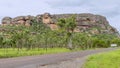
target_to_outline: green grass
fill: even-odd
[[[120,68],[120,49],[115,51],[104,53],[98,54],[90,56],[87,61],[83,67],[84,68]]]
[[[28,50],[28,51],[24,48],[18,51],[17,49],[7,48],[9,49],[0,49],[0,58],[7,58],[14,57],[23,56],[27,56],[38,55],[47,54],[60,53],[67,52],[71,52],[71,50],[64,48],[48,48],[47,51],[45,49],[41,48],[39,50],[37,49]]]

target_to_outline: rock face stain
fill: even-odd
[[[73,15],[77,16],[76,17],[76,22],[77,26],[74,31],[77,32],[87,32],[92,34],[96,34],[105,33],[111,34],[115,33],[113,34],[118,34],[118,31],[113,27],[112,27],[104,16],[91,14],[90,13],[74,14],[55,14],[51,15],[50,13],[43,13],[45,14],[41,14],[36,16],[27,15],[29,16],[19,16],[14,18],[8,17],[4,17],[2,20],[2,24],[3,26],[8,25],[18,25],[16,26],[21,25],[28,26],[32,25],[32,20],[36,20],[38,22],[42,22],[47,25],[53,30],[59,29],[58,28],[58,26],[56,24],[58,20],[58,19],[63,18],[68,18],[72,16]]]

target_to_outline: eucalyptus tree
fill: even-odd
[[[43,47],[47,50],[48,45],[48,41],[50,34],[49,32],[51,31],[49,27],[45,24],[41,22],[38,22],[35,20],[32,21],[31,31],[35,33],[37,38],[35,42],[37,43],[39,49],[40,46]],[[41,45],[42,45],[43,46],[41,46]]]
[[[65,34],[62,34],[66,36],[66,40],[68,48],[71,49],[73,48],[72,43],[72,36],[74,32],[74,30],[76,27],[76,20],[75,16],[72,16],[68,18],[63,18],[59,19],[57,24],[58,24],[59,27],[62,32],[63,33]]]
[[[11,33],[12,44],[13,48],[18,48],[18,51],[23,48],[26,47],[28,47],[28,43],[29,35],[29,31],[30,30],[26,29],[27,28],[23,26],[19,26],[15,28],[17,29],[15,31]]]

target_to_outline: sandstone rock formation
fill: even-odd
[[[78,32],[84,32],[94,34],[106,33],[109,34],[119,34],[117,30],[111,26],[110,27],[109,23],[104,16],[91,14],[90,13],[74,14],[56,14],[52,15],[49,13],[43,13],[45,14],[41,14],[36,16],[29,16],[31,15],[25,16],[19,16],[14,18],[8,17],[4,17],[2,20],[2,24],[5,25],[21,25],[30,26],[32,24],[32,20],[36,20],[38,23],[41,22],[42,22],[47,25],[53,30],[57,29],[58,28],[56,24],[58,19],[63,18],[67,18],[73,16],[71,15],[75,15],[76,17],[77,26],[75,30],[73,31]]]
[[[2,19],[2,24],[4,25],[13,23],[12,22],[12,18],[10,17],[5,17]]]
[[[93,34],[98,34],[103,33],[112,34],[116,33],[114,34],[119,34],[117,30],[111,26],[105,17],[100,15],[96,15],[88,13],[83,13],[81,14],[61,14],[53,15],[53,19],[56,23],[58,19],[63,18],[67,18],[73,15],[77,16],[76,17],[77,27],[78,28],[74,31],[79,32],[85,32]]]
[[[2,25],[18,25],[16,26],[21,25],[30,26],[31,24],[31,20],[35,19],[34,18],[34,16],[27,15],[29,16],[19,16],[14,18],[8,17],[4,17],[2,20]]]

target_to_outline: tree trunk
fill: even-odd
[[[68,47],[71,51],[73,48],[71,36],[68,40]]]

